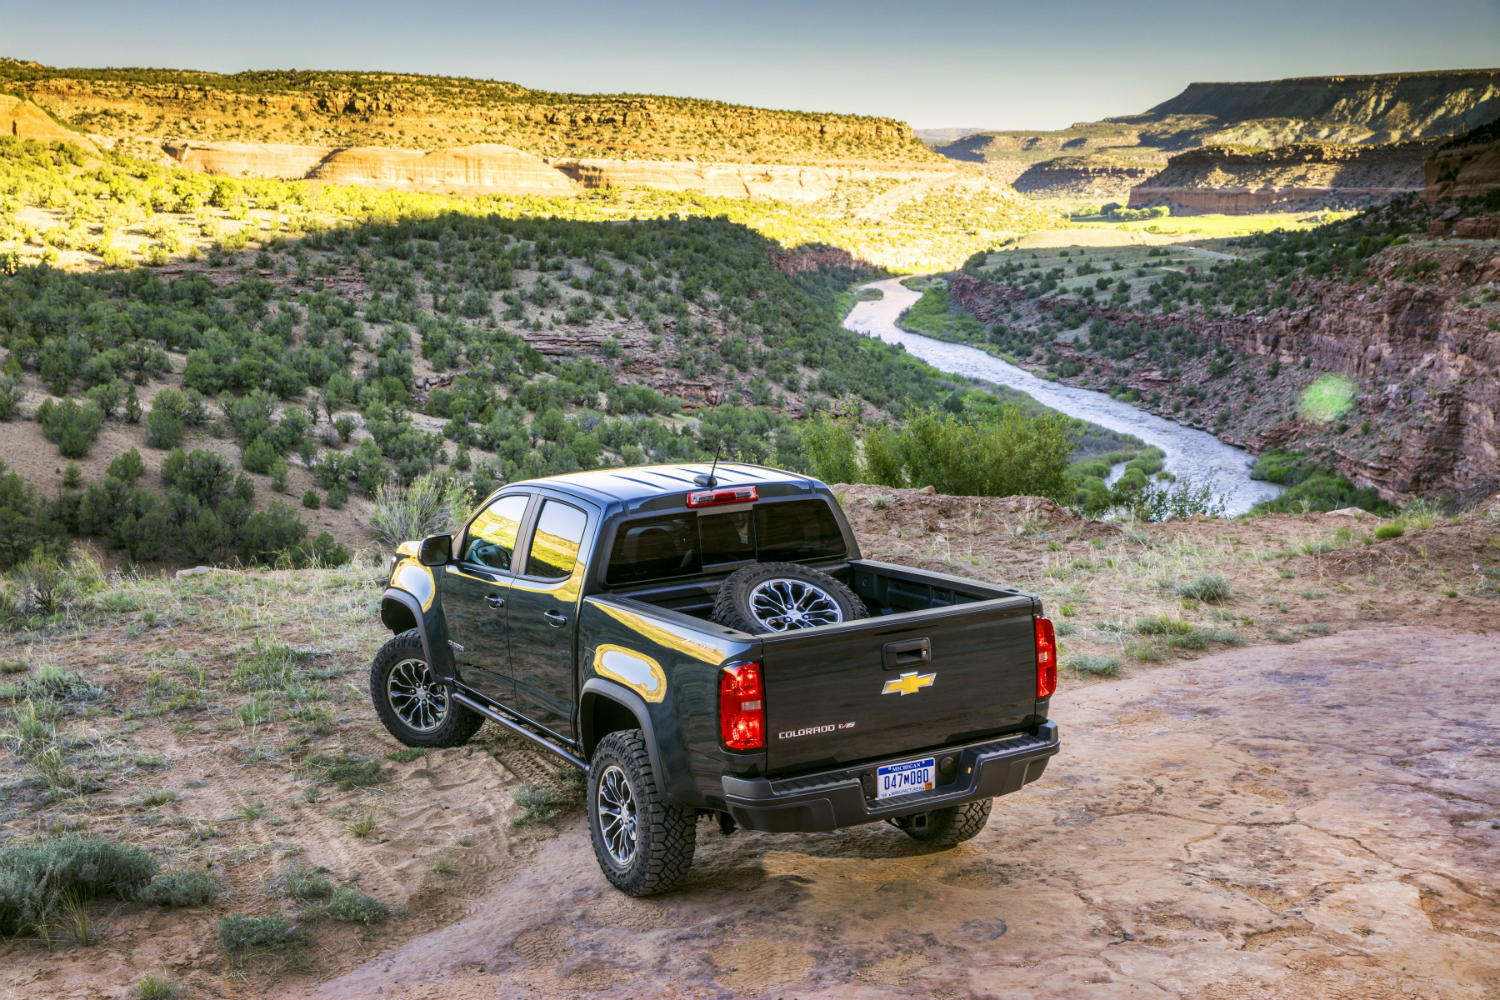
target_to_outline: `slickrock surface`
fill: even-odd
[[[721,834],[701,825],[695,879],[683,892],[633,901],[609,888],[596,870],[585,825],[578,819],[512,876],[466,902],[469,917],[321,985],[277,994],[321,997],[666,996],[1022,996],[1086,998],[1486,997],[1493,993],[1500,953],[1492,875],[1497,861],[1497,648],[1495,639],[1405,628],[1349,633],[1287,647],[1237,651],[1060,694],[1052,705],[1066,744],[1041,781],[999,803],[985,833],[959,848],[929,852],[884,824],[822,835]]]

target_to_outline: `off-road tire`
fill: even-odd
[[[588,775],[586,807],[594,851],[601,870],[610,883],[629,896],[640,897],[667,892],[679,886],[689,876],[696,845],[696,810],[672,805],[665,799],[652,766],[644,734],[638,729],[610,733],[600,741],[593,754]],[[616,861],[605,844],[599,805],[600,779],[613,768],[623,773],[634,799],[636,820],[634,856],[624,866]]]
[[[842,622],[866,618],[870,616],[863,602],[852,590],[830,575],[813,568],[794,563],[774,562],[747,566],[730,575],[720,586],[711,618],[714,622],[749,634],[771,634],[779,630],[764,627],[751,612],[752,593],[758,587],[775,579],[785,579],[814,586],[824,591],[838,605]]]
[[[484,723],[484,717],[453,700],[451,688],[445,692],[446,710],[440,724],[429,730],[416,729],[404,722],[390,699],[388,683],[393,669],[404,663],[419,661],[430,669],[419,630],[413,629],[394,636],[382,646],[372,662],[369,681],[372,700],[377,714],[387,730],[397,740],[407,746],[433,748],[454,747],[466,744]]]
[[[951,846],[972,839],[983,830],[991,814],[993,801],[991,797],[959,805],[935,810],[929,813],[926,828],[918,830],[907,827],[901,827],[906,834],[919,842],[935,846]]]

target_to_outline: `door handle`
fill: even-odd
[[[495,596],[487,596],[484,601],[492,608],[498,609],[505,607],[505,601],[503,597]]]
[[[553,627],[560,627],[566,624],[567,620],[566,616],[556,611],[551,610],[544,612],[544,616]]]
[[[916,639],[887,643],[882,648],[883,668],[887,670],[924,665],[931,662],[932,658],[930,640],[924,637]]]

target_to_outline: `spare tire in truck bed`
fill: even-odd
[[[712,616],[714,622],[751,634],[782,632],[866,618],[870,615],[861,599],[837,579],[818,570],[795,563],[773,562],[744,567],[728,577],[719,588]]]

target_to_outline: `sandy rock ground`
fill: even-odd
[[[720,834],[703,823],[693,883],[660,899],[632,900],[609,889],[596,870],[584,824],[576,819],[513,875],[469,902],[465,918],[313,988],[297,986],[275,995],[317,998],[570,996],[971,996],[1281,998],[1485,997],[1500,983],[1493,874],[1497,852],[1497,642],[1424,627],[1351,632],[1289,647],[1235,651],[1062,695],[1052,711],[1064,728],[1064,750],[1041,781],[1001,802],[984,834],[954,849],[929,852],[883,824],[823,835]]]
[[[0,839],[48,837],[75,830],[144,845],[170,870],[201,863],[221,882],[222,896],[205,907],[172,910],[99,900],[90,911],[97,942],[0,940],[0,998],[124,998],[145,972],[180,980],[189,998],[542,997],[897,997],[1488,998],[1498,989],[1496,695],[1495,575],[1500,521],[1480,513],[1366,544],[1374,519],[1312,514],[1138,525],[1081,521],[1041,498],[975,499],[856,485],[837,488],[867,557],[1018,585],[1040,593],[1070,657],[1119,660],[1114,677],[1066,670],[1052,709],[1065,743],[1042,780],[999,802],[984,833],[956,849],[930,851],[885,824],[810,835],[722,834],[703,821],[693,879],[682,891],[643,901],[620,896],[600,876],[580,812],[528,826],[514,796],[522,786],[559,786],[555,762],[487,726],[471,745],[405,759],[369,711],[363,667],[385,636],[375,619],[376,569],[263,572],[120,581],[121,592],[159,615],[148,628],[139,613],[82,617],[76,630],[4,638],[0,660],[77,670],[109,693],[59,721],[59,733],[99,790],[52,800],[19,758],[0,753]],[[289,868],[322,868],[338,884],[385,900],[398,916],[375,928],[307,918],[315,942],[301,965],[265,955],[237,965],[216,941],[221,916],[298,914],[284,883]],[[245,722],[255,694],[234,680],[260,639],[303,651],[296,698],[273,693],[262,722]],[[345,790],[316,777],[319,753],[377,761],[389,780]],[[1231,595],[1214,604],[1182,603],[1173,584],[1222,571]],[[1185,646],[1137,627],[1165,615],[1203,641]]]

